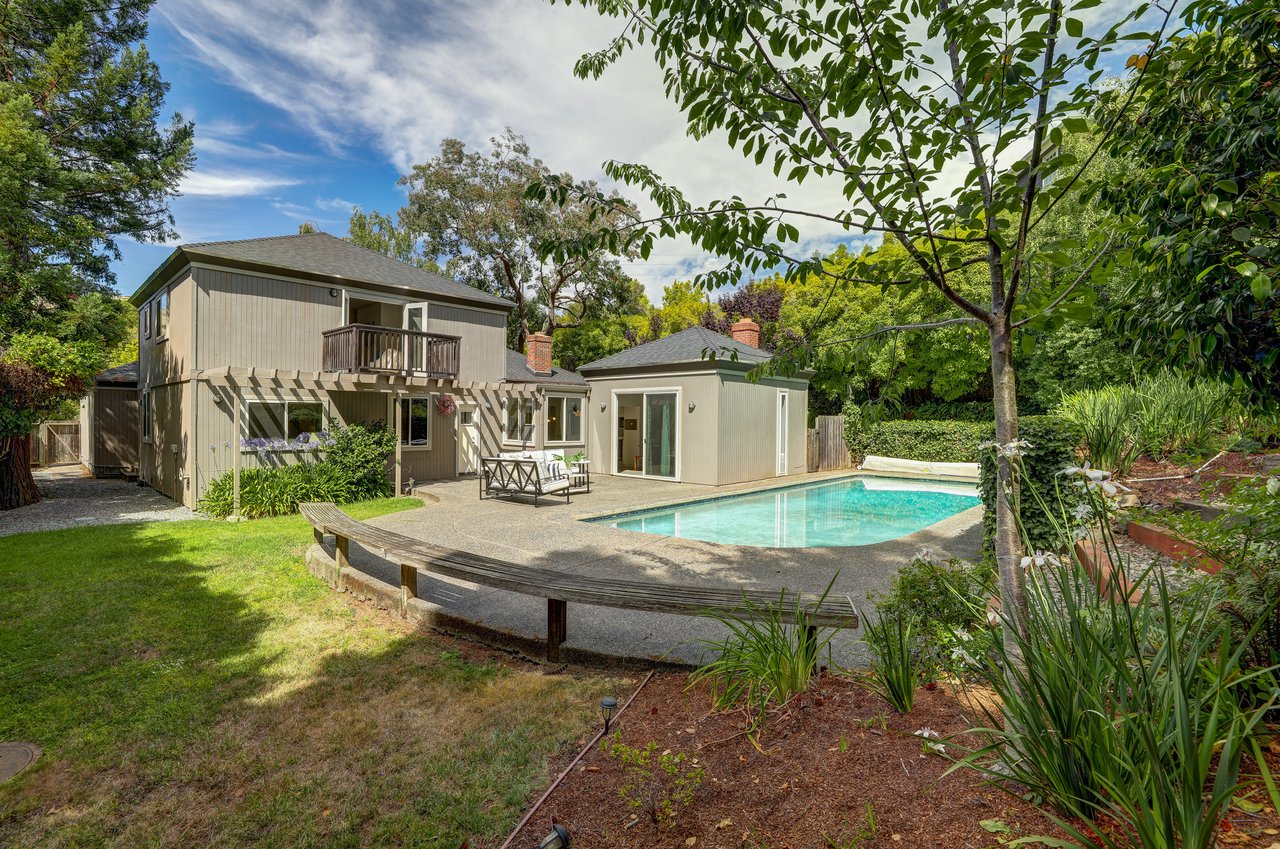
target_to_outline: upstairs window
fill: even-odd
[[[505,434],[505,440],[513,442],[528,442],[534,439],[534,411],[532,399],[526,399],[508,398],[507,403],[507,418]]]
[[[155,303],[156,321],[156,337],[159,339],[167,339],[169,327],[169,292],[167,288],[161,292]]]
[[[152,334],[151,315],[151,306],[148,302],[139,311],[140,338],[151,338]]]
[[[576,396],[550,396],[547,402],[547,442],[582,442],[582,428],[583,398]]]
[[[432,404],[430,398],[412,398],[401,400],[401,445],[407,447],[430,448],[430,426],[432,414]]]

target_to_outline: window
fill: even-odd
[[[547,425],[547,442],[582,442],[582,424],[583,398],[576,396],[550,396],[548,400]]]
[[[532,441],[534,437],[534,411],[532,399],[526,399],[508,398],[507,403],[507,419],[505,437],[507,441],[516,442],[523,442]]]
[[[401,445],[408,447],[430,448],[430,427],[432,411],[432,403],[430,398],[412,398],[401,401]]]
[[[149,339],[152,334],[152,329],[150,317],[150,304],[145,304],[139,312],[140,337]]]
[[[155,323],[156,327],[155,332],[157,339],[167,339],[169,324],[169,292],[167,288],[161,292],[154,305],[155,319]]]
[[[152,438],[152,419],[151,394],[150,390],[142,392],[139,413],[140,419],[141,437],[144,442],[150,442]]]
[[[295,401],[291,400],[271,401],[248,400],[245,405],[244,434],[248,440],[273,440],[278,439],[306,443],[314,441],[314,435],[324,430],[324,404],[319,401]]]

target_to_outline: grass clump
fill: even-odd
[[[729,632],[722,640],[707,640],[705,644],[715,652],[715,658],[690,674],[690,687],[706,681],[710,684],[714,707],[724,709],[740,705],[747,710],[751,727],[758,728],[771,707],[784,705],[796,695],[810,689],[821,657],[827,651],[835,632],[814,626],[809,610],[798,599],[788,612],[792,622],[786,622],[783,613],[786,597],[783,591],[776,606],[761,607],[747,599],[739,612],[708,612],[707,616],[723,625]]]
[[[874,654],[870,667],[872,689],[888,701],[893,708],[901,714],[908,714],[913,706],[915,690],[920,681],[920,671],[912,638],[913,619],[905,616],[887,617],[879,613],[875,619],[865,618],[863,624],[866,642]]]

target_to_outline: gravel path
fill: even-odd
[[[78,465],[36,471],[35,478],[45,498],[35,505],[0,513],[0,536],[81,526],[156,521],[173,521],[201,518],[198,514],[147,487],[121,480],[96,479],[86,476]]]

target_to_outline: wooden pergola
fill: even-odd
[[[411,395],[429,392],[448,392],[468,403],[496,407],[506,398],[534,399],[543,386],[518,383],[464,381],[452,378],[419,377],[404,373],[354,373],[222,367],[188,372],[188,379],[231,390],[233,397],[233,413],[237,434],[242,418],[242,400],[245,389],[369,392],[389,394],[398,401]],[[401,417],[397,414],[394,418],[395,442],[395,493],[400,495],[403,485]],[[241,450],[232,451],[233,493],[233,515],[240,516]]]

